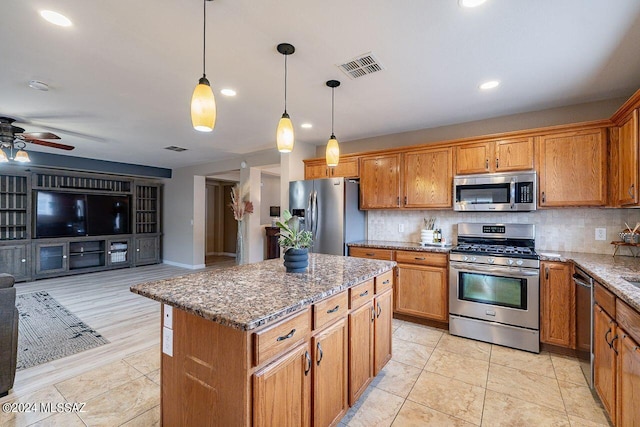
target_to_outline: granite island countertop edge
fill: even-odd
[[[195,272],[168,279],[137,284],[130,288],[131,292],[177,308],[187,312],[232,328],[248,331],[267,325],[298,311],[312,304],[393,269],[397,263],[392,261],[367,260],[349,257],[336,257],[334,258],[348,260],[347,264],[365,266],[366,273],[345,267],[342,282],[335,284],[323,284],[328,280],[314,280],[314,274],[285,273],[280,259],[265,261],[259,263],[201,272]],[[254,317],[245,311],[240,315],[243,309],[233,305],[248,302],[252,299],[251,291],[247,289],[248,298],[244,301],[239,298],[229,301],[230,308],[218,306],[212,309],[202,297],[215,299],[220,292],[219,286],[207,290],[206,282],[209,278],[218,285],[221,283],[229,289],[236,283],[244,284],[247,280],[234,279],[234,274],[238,277],[251,273],[259,265],[273,268],[273,274],[269,278],[283,277],[297,283],[297,289],[303,296],[291,295],[288,301],[274,301],[274,309],[268,309],[262,304],[255,308],[264,311]],[[268,294],[270,283],[251,283],[246,284],[259,294]],[[310,254],[310,259],[319,259],[329,265],[331,260],[329,255]],[[310,284],[309,292],[305,292],[305,281]],[[191,286],[192,282],[198,282],[199,279],[202,283]],[[318,273],[319,278],[323,279],[323,275]],[[188,298],[192,293],[194,298]]]

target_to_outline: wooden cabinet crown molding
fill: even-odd
[[[634,110],[640,108],[640,88],[615,112],[611,118],[612,123],[619,126],[626,121],[627,121]]]

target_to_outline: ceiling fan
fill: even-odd
[[[13,150],[17,148],[16,160],[20,161],[19,157],[27,159],[22,161],[29,161],[25,152],[21,157],[18,153],[26,147],[26,143],[30,143],[43,146],[65,150],[72,150],[76,147],[70,145],[49,141],[47,140],[56,140],[61,138],[50,132],[25,132],[25,129],[13,125],[15,119],[8,117],[0,117],[0,148],[10,148],[13,159]],[[0,160],[4,160],[2,154],[0,154]]]

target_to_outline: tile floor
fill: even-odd
[[[537,355],[452,336],[443,331],[394,319],[394,357],[373,382],[358,402],[341,421],[340,426],[558,426],[607,426],[608,422],[599,403],[592,398],[576,359],[545,353]],[[159,352],[156,346],[113,363],[26,395],[17,397],[13,402],[86,402],[83,413],[75,414],[33,412],[17,414],[0,412],[0,426],[159,426]]]

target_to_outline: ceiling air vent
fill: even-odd
[[[180,147],[176,146],[167,146],[169,147],[165,147],[165,149],[177,152],[181,152],[186,151],[188,150],[185,148]]]
[[[370,74],[381,71],[384,69],[380,63],[373,54],[369,52],[352,59],[338,66],[340,69],[352,79],[355,79]]]

